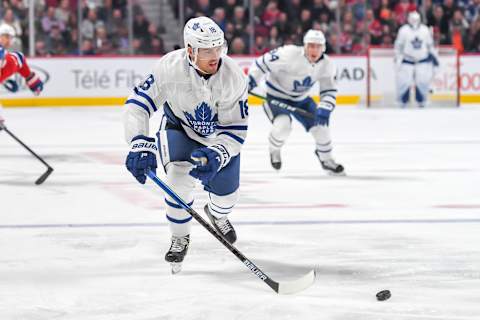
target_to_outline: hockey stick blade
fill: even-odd
[[[49,176],[53,171],[53,168],[49,167],[48,167],[47,171],[41,176],[36,180],[35,184],[38,185],[42,184]]]
[[[220,242],[232,253],[259,279],[265,283],[278,294],[293,294],[305,289],[314,283],[315,277],[315,271],[311,271],[306,275],[296,280],[283,282],[280,283],[273,280],[258,267],[234,246],[231,244],[222,236],[192,208],[167,185],[160,179],[156,176],[155,172],[148,170],[146,174],[158,186],[173,199],[197,221],[201,225]]]
[[[302,277],[296,280],[279,282],[278,285],[277,293],[283,295],[294,294],[304,290],[311,286],[315,282],[316,274],[315,270],[312,270],[306,274]]]

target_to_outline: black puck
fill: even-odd
[[[376,294],[376,297],[378,301],[383,301],[389,299],[391,296],[391,292],[388,290],[382,290]]]

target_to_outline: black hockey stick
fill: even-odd
[[[26,145],[10,131],[7,129],[5,125],[1,124],[0,125],[0,130],[4,129],[6,133],[7,133],[15,140],[26,149],[47,167],[47,171],[40,176],[36,181],[35,184],[38,185],[42,184],[48,177],[53,171],[54,169],[39,156],[32,150]]]
[[[310,119],[315,119],[315,115],[310,112],[307,111],[293,106],[284,102],[275,99],[271,99],[270,98],[269,103],[280,108],[293,112]],[[261,95],[256,94],[251,92],[249,92],[249,94],[255,97],[265,100],[267,100],[267,98]]]
[[[297,280],[286,282],[277,282],[269,277],[235,247],[227,241],[207,222],[193,209],[183,200],[166,184],[160,179],[156,175],[153,171],[148,170],[147,175],[151,180],[161,188],[195,219],[199,223],[219,241],[231,252],[256,276],[265,283],[278,294],[293,294],[303,290],[310,286],[314,283],[316,275],[315,271],[313,270]]]

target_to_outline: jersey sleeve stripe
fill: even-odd
[[[217,134],[219,135],[217,136],[222,135],[226,135],[238,142],[238,143],[242,144],[244,143],[244,139],[243,139],[236,135],[229,132],[221,132]]]
[[[247,130],[248,128],[248,126],[235,125],[227,126],[223,126],[217,125],[216,127],[217,129],[234,130]]]
[[[264,70],[260,65],[256,59],[255,63],[258,68],[265,74],[268,73],[264,71]]]
[[[262,56],[262,61],[265,66],[269,72],[271,72],[270,68],[268,66],[265,61],[265,56]]]
[[[138,88],[135,88],[134,91],[136,94],[142,97],[147,100],[155,112],[156,111],[158,110],[158,109],[155,104],[151,97],[144,93],[139,91]]]
[[[132,99],[128,99],[125,104],[133,104],[138,106],[142,108],[147,111],[147,112],[150,118],[151,114],[149,108],[143,103],[135,99],[131,98]]]

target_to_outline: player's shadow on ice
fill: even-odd
[[[358,175],[336,176],[332,176],[321,174],[317,175],[285,175],[284,177],[288,179],[301,180],[336,180],[343,181],[341,180],[364,181],[415,181],[422,180],[417,177],[413,177],[405,176],[402,177],[398,176],[390,176],[368,175]]]

